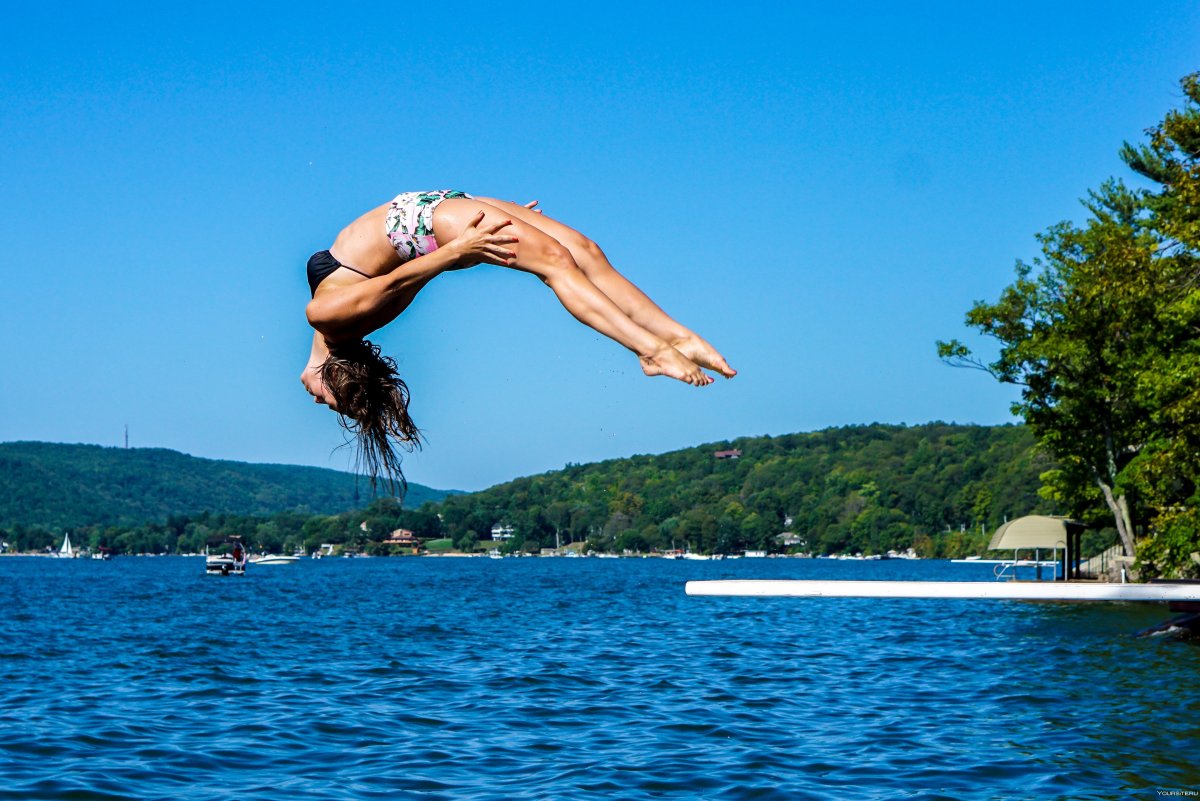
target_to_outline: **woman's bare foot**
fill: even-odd
[[[695,364],[719,373],[728,379],[734,377],[737,373],[711,345],[693,333],[686,337],[672,342],[673,347]]]
[[[648,376],[664,375],[684,382],[694,386],[705,386],[715,381],[705,373],[697,365],[674,348],[668,345],[665,346],[651,355],[639,357],[643,371]]]

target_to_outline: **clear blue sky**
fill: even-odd
[[[934,339],[967,336],[961,319],[974,299],[992,299],[1011,278],[1014,260],[1035,254],[1034,234],[1060,219],[1081,217],[1077,199],[1109,176],[1127,174],[1115,153],[1180,101],[1177,79],[1200,66],[1200,9],[1190,4],[860,4],[724,3],[508,5],[461,3],[292,4],[27,4],[7,10],[0,34],[0,235],[4,249],[0,304],[0,438],[118,445],[128,423],[131,445],[167,447],[204,457],[348,467],[334,415],[314,405],[297,382],[308,348],[304,262],[354,216],[404,190],[446,188],[542,203],[546,211],[597,239],[618,266],[672,314],[717,345],[742,375],[703,390],[641,375],[633,355],[575,323],[536,279],[490,266],[440,278],[377,341],[401,363],[429,447],[405,462],[410,481],[469,490],[577,462],[673,449],[721,439],[871,422],[1009,422],[1013,391],[980,374],[943,367],[935,358]]]

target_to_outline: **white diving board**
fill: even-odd
[[[802,580],[708,580],[686,582],[685,593],[692,596],[732,596],[834,598],[908,598],[1091,601],[1154,601],[1165,602],[1200,601],[1200,583],[1184,584],[1158,583],[1082,583],[1057,581],[1035,582],[997,582]]]

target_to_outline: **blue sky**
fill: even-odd
[[[341,4],[216,4],[200,7],[56,5],[7,11],[0,68],[0,233],[6,252],[0,291],[0,438],[118,445],[128,423],[131,445],[172,448],[199,456],[346,468],[350,459],[332,413],[313,404],[297,382],[307,354],[305,260],[356,215],[406,190],[440,188],[540,202],[546,211],[598,240],[615,264],[670,313],[717,345],[742,375],[703,390],[641,375],[634,356],[573,321],[535,278],[485,266],[439,279],[376,341],[400,361],[428,447],[405,461],[410,481],[469,490],[577,462],[673,449],[727,438],[875,422],[1009,422],[1013,389],[936,361],[934,339],[968,336],[961,319],[973,300],[996,298],[1017,260],[1035,254],[1034,234],[1058,220],[1081,217],[1077,199],[1111,175],[1127,175],[1115,152],[1181,101],[1177,79],[1200,66],[1200,8],[1088,2],[1055,4],[675,4]]]

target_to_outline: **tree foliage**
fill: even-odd
[[[1158,186],[1145,196],[1151,224],[1163,242],[1157,263],[1169,282],[1156,316],[1158,338],[1139,376],[1138,391],[1150,414],[1151,435],[1133,467],[1133,479],[1152,512],[1153,535],[1139,551],[1139,559],[1151,574],[1200,576],[1200,73],[1192,73],[1181,82],[1186,99],[1185,107],[1168,112],[1163,121],[1149,132],[1149,141],[1139,146],[1126,144],[1121,154],[1132,169]]]
[[[982,427],[936,423],[913,427],[876,425],[835,428],[813,433],[739,439],[663,454],[566,467],[560,471],[518,479],[475,494],[449,496],[440,504],[407,509],[391,498],[379,498],[365,507],[324,515],[292,510],[269,515],[181,511],[133,523],[94,523],[70,527],[76,546],[107,547],[119,553],[196,553],[238,534],[251,550],[272,552],[313,551],[325,542],[353,551],[387,553],[386,534],[400,527],[469,552],[490,539],[494,525],[510,525],[515,535],[501,546],[510,552],[578,542],[593,550],[646,552],[676,548],[702,552],[733,553],[748,549],[778,551],[788,547],[778,536],[786,531],[801,542],[790,549],[821,553],[882,553],[914,547],[924,556],[959,556],[984,551],[991,531],[1008,517],[1057,510],[1055,499],[1038,497],[1039,475],[1057,467],[1039,453],[1027,427]],[[58,547],[64,530],[60,525],[20,523],[0,525],[0,538],[18,552]],[[739,449],[739,459],[717,459],[716,451]]]
[[[56,531],[78,527],[104,525],[134,526],[180,514],[218,513],[244,515],[267,515],[288,511],[329,514],[352,509],[370,501],[368,486],[360,486],[354,475],[327,469],[282,465],[268,465],[204,459],[165,449],[132,449],[34,442],[0,443],[0,527],[37,526]],[[443,492],[412,484],[404,502],[411,507],[445,496]]]
[[[1074,515],[1095,518],[1097,508],[1106,508],[1128,554],[1135,554],[1138,534],[1147,535],[1138,552],[1149,574],[1189,574],[1195,570],[1190,553],[1200,550],[1197,486],[1200,409],[1197,334],[1200,330],[1200,293],[1196,248],[1200,245],[1200,107],[1200,84],[1194,74],[1182,82],[1188,101],[1183,109],[1170,112],[1142,146],[1125,145],[1121,156],[1134,171],[1158,185],[1156,189],[1136,189],[1112,179],[1083,200],[1088,216],[1082,226],[1063,221],[1038,236],[1042,255],[1029,264],[1018,261],[1015,280],[994,303],[977,302],[967,314],[966,323],[999,342],[999,354],[990,362],[977,357],[960,341],[938,342],[939,355],[952,364],[982,368],[1000,381],[1021,385],[1023,394],[1014,407],[1061,466],[1047,473],[1044,495],[1061,501]]]
[[[876,425],[835,428],[812,433],[737,439],[654,456],[640,456],[588,465],[570,465],[560,471],[519,479],[473,494],[448,497],[440,506],[444,537],[486,539],[494,524],[511,525],[516,534],[507,547],[529,550],[582,541],[592,550],[645,552],[675,548],[714,553],[784,549],[778,535],[790,531],[803,542],[796,549],[818,553],[882,553],[917,545],[924,556],[946,556],[982,552],[991,531],[1008,517],[1056,510],[1054,500],[1038,497],[1038,475],[1056,466],[1038,454],[1027,428],[963,426],[937,423],[913,427]],[[741,450],[739,459],[717,459],[716,450]]]
[[[313,552],[323,544],[339,546],[346,550],[387,554],[389,546],[383,543],[389,533],[399,528],[409,529],[424,540],[440,537],[441,527],[434,505],[428,504],[417,510],[404,508],[392,497],[382,497],[365,507],[332,515],[312,514],[290,511],[267,515],[247,515],[224,513],[173,514],[161,520],[131,525],[87,525],[72,527],[69,531],[73,545],[95,551],[102,547],[119,554],[173,554],[202,553],[206,548],[219,548],[235,535],[253,552],[276,553]],[[63,535],[62,529],[17,524],[0,530],[0,538],[14,552],[57,550]]]

